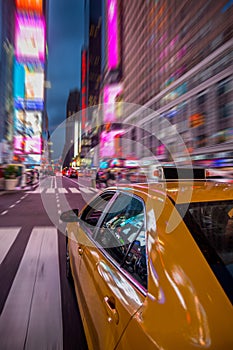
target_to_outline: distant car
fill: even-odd
[[[202,180],[200,169],[191,177],[189,172],[181,169],[178,173],[183,180],[175,180],[176,171],[169,169],[160,182],[120,185],[105,189],[97,195],[82,210],[74,209],[63,213],[60,218],[66,222],[67,248],[66,260],[67,276],[73,280],[89,349],[162,349],[166,350],[181,349],[233,349],[233,306],[233,184]],[[169,174],[175,181],[168,181]]]
[[[74,168],[69,168],[67,171],[66,175],[70,178],[74,177],[72,178],[78,178],[78,171]]]
[[[66,176],[66,173],[68,168],[66,167],[65,166],[62,170],[62,176]]]

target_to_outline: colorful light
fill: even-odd
[[[39,12],[37,13],[42,13],[42,10],[43,0],[16,0],[16,7],[21,10],[30,11]]]
[[[35,16],[21,15],[17,14],[16,17],[16,27],[15,40],[16,56],[17,60],[33,59],[44,62],[45,57],[45,24],[43,19]]]
[[[115,107],[116,97],[123,92],[123,88],[121,83],[117,83],[119,84],[115,84],[109,85],[104,87],[104,98],[103,96],[104,102],[104,121],[105,123],[110,122],[114,122],[116,119],[116,112]]]
[[[108,22],[108,68],[111,69],[116,69],[118,65],[119,60],[118,47],[118,33],[117,12],[117,0],[108,0],[107,6]]]
[[[115,139],[116,135],[123,134],[125,133],[125,130],[117,130],[113,131],[109,131],[109,132],[104,131],[101,133],[101,137],[100,146],[101,144],[100,151],[100,156],[103,157],[112,157],[116,154]]]

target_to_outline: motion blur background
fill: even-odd
[[[0,163],[22,162],[30,167],[51,165],[56,168],[70,165],[88,168],[99,165],[102,158],[119,158],[138,159],[142,166],[150,165],[155,156],[160,162],[169,162],[175,159],[181,163],[185,161],[188,152],[193,163],[207,167],[233,166],[233,0],[145,0],[85,0],[81,1],[49,0],[1,0],[0,108]],[[64,133],[60,139],[61,151],[55,151],[50,135],[60,122],[65,122]],[[73,115],[72,128],[67,120]],[[186,147],[178,139],[176,135],[180,135]],[[56,80],[56,69],[61,79]],[[60,64],[70,68],[69,72]],[[146,109],[135,108],[143,105]],[[168,129],[168,123],[174,128]]]

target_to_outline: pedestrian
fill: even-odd
[[[30,172],[30,184],[31,190],[33,187],[34,173],[34,172],[32,169]]]

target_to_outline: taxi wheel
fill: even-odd
[[[68,247],[68,240],[66,243],[66,276],[69,281],[72,282],[72,276],[70,263],[70,259]]]

